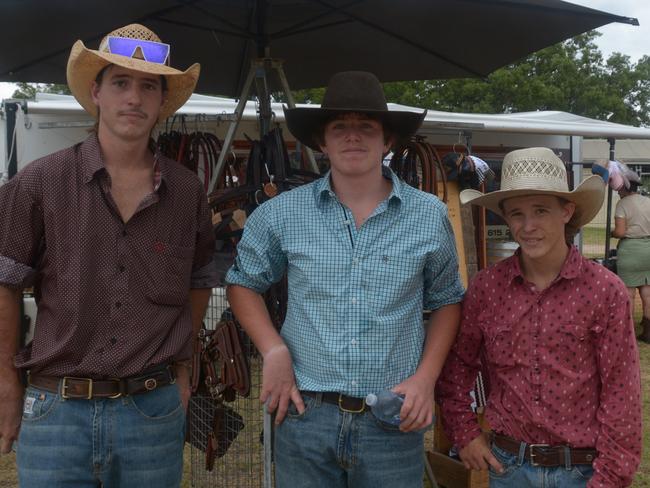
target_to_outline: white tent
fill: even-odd
[[[470,137],[474,145],[508,148],[541,145],[560,150],[572,150],[572,160],[580,161],[581,153],[574,150],[576,139],[571,137],[643,139],[650,139],[650,129],[640,128],[591,119],[563,112],[551,111],[502,114],[470,114],[429,111],[419,133],[435,144],[452,144],[465,141],[465,137]],[[34,159],[83,140],[87,135],[87,130],[94,123],[72,96],[37,94],[36,99],[25,102],[16,114],[16,139],[15,148],[19,169]],[[186,116],[186,122],[189,130],[209,128],[222,138],[236,105],[236,100],[194,94],[178,113]],[[256,138],[258,133],[256,104],[251,101],[246,106],[235,140],[243,140],[247,136]],[[3,163],[0,172],[6,171],[8,158],[12,148],[6,143],[6,116],[0,119],[0,157]],[[272,107],[276,122],[282,125],[285,121],[281,103],[274,103]],[[421,109],[389,103],[391,109],[406,110],[420,112]],[[285,138],[291,142],[292,136],[285,130]],[[164,123],[159,129],[165,130]]]

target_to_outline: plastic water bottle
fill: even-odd
[[[378,419],[384,422],[398,427],[400,424],[400,412],[404,399],[403,395],[398,394],[388,390],[384,390],[376,394],[371,393],[366,396],[365,402],[371,409],[374,416]]]

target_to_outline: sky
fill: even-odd
[[[598,29],[603,35],[596,41],[604,55],[605,59],[614,52],[620,52],[630,56],[632,61],[636,62],[644,55],[650,55],[650,0],[569,0],[573,3],[627,17],[636,17],[640,23],[638,27],[625,24],[610,24]],[[0,83],[0,100],[11,97],[15,89],[15,85],[8,83]]]

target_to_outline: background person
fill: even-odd
[[[612,236],[620,239],[617,249],[617,272],[629,291],[631,305],[633,310],[636,289],[638,289],[642,304],[641,334],[638,339],[650,344],[650,199],[638,193],[639,182],[629,180],[629,189],[624,186],[618,192],[620,199],[616,206],[615,213],[615,227],[612,232]]]

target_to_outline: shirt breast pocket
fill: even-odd
[[[549,351],[559,368],[563,369],[567,372],[572,374],[593,371],[596,366],[596,355],[593,348],[592,337],[588,324],[580,323],[576,321],[570,321],[560,324],[558,334],[554,335],[549,345]]]
[[[165,305],[181,306],[187,302],[189,294],[189,290],[194,251],[192,247],[185,247],[168,244],[158,243],[151,265],[146,296],[154,303]]]
[[[485,347],[487,360],[490,364],[498,369],[502,369],[514,367],[515,363],[515,347],[513,335],[513,324],[504,322],[489,321],[484,324],[483,328],[485,337]]]
[[[409,255],[375,255],[364,260],[365,284],[379,296],[390,301],[399,299],[407,295],[422,291],[425,256]]]

